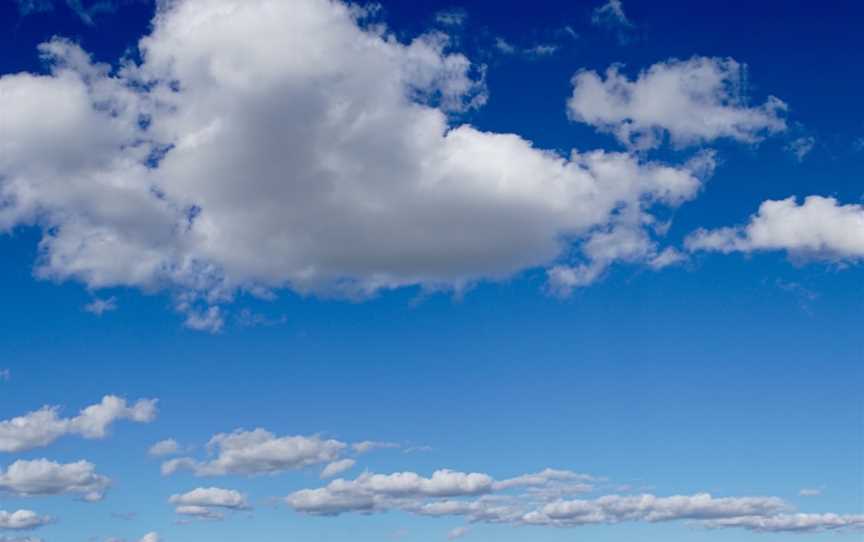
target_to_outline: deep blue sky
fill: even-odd
[[[24,225],[0,234],[0,369],[9,369],[10,379],[0,381],[0,419],[8,419],[48,405],[60,405],[68,416],[108,395],[159,398],[159,417],[149,425],[119,422],[105,441],[65,437],[47,447],[0,456],[0,470],[16,459],[89,460],[115,482],[103,503],[82,503],[69,496],[22,497],[0,493],[0,510],[32,509],[60,520],[31,534],[55,542],[121,537],[132,541],[153,530],[169,541],[389,540],[403,528],[405,540],[443,540],[460,518],[421,518],[397,511],[372,516],[307,517],[267,501],[299,489],[323,486],[315,468],[270,476],[197,479],[187,472],[163,478],[147,447],[168,437],[199,450],[216,433],[261,427],[281,436],[321,434],[347,442],[370,440],[430,448],[416,453],[388,448],[362,457],[352,473],[414,471],[427,476],[439,468],[486,473],[500,479],[552,467],[608,478],[610,486],[628,484],[660,496],[706,492],[721,496],[777,495],[804,512],[864,514],[862,393],[864,368],[862,272],[856,262],[791,261],[784,252],[694,255],[686,264],[657,271],[640,266],[616,265],[600,280],[564,299],[546,294],[544,271],[531,268],[503,282],[481,282],[462,294],[423,293],[414,287],[386,291],[361,302],[281,291],[270,301],[239,295],[221,333],[211,334],[185,329],[168,292],[123,287],[92,291],[79,282],[35,279],[41,227]],[[864,136],[860,29],[864,8],[859,2],[705,2],[624,0],[632,27],[622,41],[616,32],[590,23],[598,2],[548,1],[407,2],[384,0],[381,18],[404,42],[436,26],[435,15],[460,6],[468,17],[454,30],[454,50],[487,67],[488,104],[458,118],[482,130],[516,133],[545,149],[626,149],[611,136],[567,119],[565,108],[573,73],[621,64],[628,77],[669,58],[730,57],[748,66],[747,94],[754,104],[776,95],[789,105],[787,130],[756,145],[717,141],[719,167],[698,197],[676,209],[667,241],[676,246],[693,230],[743,224],[764,200],[822,194],[849,205],[861,203],[863,154],[854,143]],[[0,0],[0,74],[46,71],[35,47],[55,35],[71,38],[98,60],[114,64],[150,31],[153,2],[123,2],[112,12],[94,14],[91,26],[61,1],[52,10],[23,15],[16,1]],[[704,529],[680,523],[597,525],[569,530],[479,524],[465,537],[474,540],[712,541],[799,540],[796,534]],[[238,513],[223,521],[177,525],[167,496],[210,484],[248,493],[255,513]],[[557,44],[554,55],[538,58],[499,54],[493,46],[498,36],[518,47]],[[815,148],[800,163],[784,147],[797,137],[814,137]],[[95,297],[116,297],[117,309],[96,317],[82,308]],[[694,151],[661,148],[651,158],[682,163]],[[245,308],[265,322],[246,326],[240,314]],[[819,497],[798,497],[803,488],[820,488]],[[134,520],[117,519],[111,513],[136,512]],[[830,534],[810,533],[812,540],[837,540]]]

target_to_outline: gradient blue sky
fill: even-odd
[[[553,468],[591,475],[593,491],[566,499],[649,493],[661,497],[710,493],[715,497],[777,497],[801,513],[835,513],[864,522],[864,362],[862,289],[864,110],[861,106],[861,6],[856,2],[715,3],[623,1],[627,21],[591,21],[603,2],[383,1],[375,19],[404,44],[435,28],[451,36],[447,50],[485,67],[486,104],[450,115],[451,125],[467,123],[484,132],[515,133],[544,150],[603,149],[679,167],[705,148],[715,151],[716,167],[697,196],[657,215],[672,222],[659,246],[681,250],[683,262],[656,271],[643,262],[613,262],[598,278],[564,296],[550,294],[548,265],[528,266],[506,276],[472,279],[463,291],[420,283],[385,288],[359,299],[294,287],[288,282],[259,299],[240,286],[230,301],[219,301],[222,324],[209,332],[190,329],[182,284],[96,284],[78,275],[39,277],[40,240],[65,226],[37,219],[0,224],[2,307],[0,319],[0,398],[0,421],[56,404],[65,418],[109,396],[158,399],[158,415],[147,424],[118,420],[103,439],[62,436],[47,445],[0,453],[0,473],[16,460],[89,461],[113,483],[101,502],[84,502],[72,494],[30,496],[0,491],[0,511],[32,510],[55,520],[35,530],[0,529],[0,539],[66,542],[120,538],[132,542],[154,532],[165,542],[446,540],[453,529],[467,525],[466,541],[715,541],[860,540],[860,527],[802,533],[706,527],[692,517],[669,522],[625,521],[563,528],[472,522],[463,517],[426,518],[397,509],[319,517],[295,511],[282,499],[295,491],[325,486],[320,464],[266,474],[197,477],[187,470],[164,476],[148,448],[161,439],[177,439],[181,455],[202,459],[209,439],[219,433],[263,428],[279,437],[319,435],[346,443],[373,441],[399,445],[355,456],[356,465],[340,477],[413,471],[426,478],[439,469],[483,473],[500,480]],[[596,127],[567,117],[574,73],[617,65],[629,80],[656,64],[695,57],[730,58],[747,67],[742,108],[776,96],[788,105],[784,129],[749,142],[717,137],[681,148],[666,144],[646,151],[630,148]],[[136,44],[151,31],[154,2],[32,2],[0,0],[0,77],[27,72],[54,77],[36,47],[57,35],[74,41],[96,61],[117,66],[124,55],[140,63]],[[764,201],[815,195],[833,199],[858,218],[859,229],[846,229],[850,244],[836,249],[828,238],[819,250],[686,251],[685,241],[695,230],[745,225]],[[181,520],[167,498],[199,487],[220,487],[245,493],[251,509],[227,513],[223,521]],[[2,125],[17,105],[8,97],[0,105],[0,189],[16,179],[10,152],[20,136]],[[789,148],[793,141],[812,138],[812,149],[799,160]],[[112,300],[112,309],[98,315],[84,308],[96,300]],[[442,24],[441,13],[460,14],[458,24]],[[538,44],[555,48],[546,55],[528,52]],[[567,253],[583,250],[577,239]]]

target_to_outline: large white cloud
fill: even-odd
[[[476,281],[504,279],[526,269],[580,261],[578,240],[597,230],[651,231],[648,206],[677,206],[700,189],[699,170],[645,162],[627,153],[573,151],[568,157],[539,149],[517,135],[484,132],[454,121],[450,113],[481,105],[486,93],[465,56],[446,52],[446,37],[431,33],[404,44],[377,25],[363,26],[357,10],[329,0],[180,0],[161,4],[151,34],[141,40],[142,65],[128,65],[114,76],[69,42],[55,40],[41,47],[53,70],[49,75],[16,74],[0,77],[0,112],[5,124],[0,143],[0,230],[33,223],[44,230],[37,275],[58,280],[77,279],[92,288],[119,286],[172,290],[191,327],[218,330],[225,318],[219,304],[228,302],[238,289],[258,293],[283,287],[311,293],[356,296],[408,285],[458,289]],[[644,250],[625,252],[629,261],[648,261],[657,255],[647,232]]]
[[[787,129],[783,115],[787,104],[772,96],[760,106],[749,106],[746,94],[746,67],[732,59],[696,57],[685,61],[671,60],[655,64],[632,80],[621,73],[619,65],[610,67],[603,76],[593,71],[580,71],[572,80],[574,91],[567,105],[570,118],[613,134],[624,144],[641,149],[653,148],[662,144],[667,136],[677,147],[708,142],[721,138],[727,138],[748,143],[758,142],[767,135]]]
[[[792,258],[804,260],[822,260],[832,262],[858,262],[864,259],[864,206],[857,204],[841,204],[832,197],[808,196],[800,205],[794,197],[781,200],[769,200],[762,203],[758,211],[746,225],[712,230],[697,230],[686,239],[686,245],[690,251],[718,251],[724,253],[766,251],[786,251]]]
[[[70,418],[62,418],[58,416],[59,407],[47,406],[40,409],[12,419],[0,421],[0,452],[19,452],[48,445],[64,435],[74,434],[90,439],[104,438],[108,429],[117,420],[128,420],[145,423],[150,422],[156,418],[156,400],[150,399],[140,400],[129,406],[126,400],[116,396],[110,395],[104,397],[101,402],[84,408],[77,416]]]
[[[51,517],[45,516],[41,516],[33,511],[24,509],[11,512],[0,510],[0,529],[32,529],[49,524],[53,521]]]
[[[182,469],[189,469],[199,476],[215,476],[231,474],[251,475],[273,473],[335,461],[347,447],[345,443],[332,439],[323,439],[317,436],[289,436],[279,437],[261,428],[250,431],[238,430],[231,433],[220,433],[211,438],[207,446],[210,451],[215,453],[216,457],[211,460],[201,461],[186,457],[169,460],[163,463],[162,472],[167,475]]]
[[[0,469],[0,492],[5,492],[20,496],[30,496],[76,494],[86,501],[100,501],[111,483],[109,478],[97,473],[93,464],[84,460],[65,464],[58,463],[44,459],[15,461],[4,470]]]

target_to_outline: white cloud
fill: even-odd
[[[361,454],[367,453],[377,449],[389,449],[400,448],[399,444],[389,442],[367,441],[360,442],[354,443],[350,446],[356,453]]]
[[[113,311],[117,309],[116,297],[111,297],[106,299],[102,299],[96,298],[84,307],[84,310],[100,317],[104,313]]]
[[[544,486],[552,482],[571,482],[575,481],[584,482],[590,482],[594,478],[588,475],[576,473],[569,471],[548,468],[536,473],[522,475],[512,478],[496,482],[494,485],[495,490],[497,491],[521,487]],[[590,485],[585,485],[586,490],[591,490]]]
[[[173,459],[162,464],[162,473],[167,475],[182,469],[192,470],[196,476],[215,476],[231,474],[251,475],[280,472],[335,461],[346,448],[346,444],[336,440],[325,440],[317,436],[291,436],[279,437],[261,428],[250,431],[240,430],[229,433],[220,433],[211,438],[207,446],[208,450],[216,455],[214,459],[207,461],[199,461],[189,457]]]
[[[799,491],[799,496],[806,497],[814,497],[821,496],[824,490],[820,488],[804,488]]]
[[[8,512],[0,509],[0,529],[32,529],[46,525],[53,521],[52,517],[42,516],[30,510],[18,510],[14,512]]]
[[[816,532],[851,529],[860,530],[864,529],[864,515],[812,514],[788,514],[766,517],[753,516],[749,517],[742,517],[711,521],[706,525],[710,528],[733,527],[739,527],[758,532]]]
[[[159,542],[161,541],[161,537],[155,532],[150,532],[146,534],[140,539],[139,538],[139,542]]]
[[[766,251],[785,251],[793,258],[801,260],[818,260],[853,263],[864,259],[864,207],[857,204],[842,205],[833,197],[809,196],[799,205],[794,197],[781,200],[769,200],[762,203],[757,213],[751,217],[748,225],[710,230],[697,230],[686,239],[685,244],[690,251],[716,251],[724,253]]]
[[[19,452],[48,445],[62,436],[73,434],[89,439],[103,439],[111,425],[118,420],[128,420],[143,423],[151,422],[156,416],[156,399],[143,399],[130,406],[125,399],[112,395],[104,397],[101,402],[84,408],[75,418],[59,418],[58,413],[59,407],[47,406],[40,409],[12,419],[0,421],[0,452]]]
[[[783,117],[787,104],[772,96],[761,106],[749,106],[746,94],[746,67],[732,59],[695,57],[685,61],[671,60],[655,64],[632,80],[623,75],[617,65],[610,67],[604,77],[593,71],[580,71],[572,80],[574,91],[568,102],[568,113],[572,120],[585,123],[612,134],[623,143],[638,150],[659,147],[667,136],[676,147],[696,145],[722,138],[748,143],[760,142],[765,136],[784,131],[787,125]]]
[[[208,488],[198,488],[183,494],[176,494],[169,497],[169,502],[174,505],[176,514],[197,517],[203,519],[222,519],[223,515],[220,509],[236,511],[250,509],[246,496],[237,491],[213,487]]]
[[[470,530],[466,527],[458,527],[453,529],[448,533],[447,538],[449,540],[455,540],[463,537],[468,534]]]
[[[453,113],[480,106],[486,98],[480,70],[461,54],[449,52],[446,37],[432,33],[404,43],[378,25],[364,29],[344,3],[316,0],[268,3],[258,0],[180,0],[161,3],[151,34],[141,40],[142,65],[128,65],[114,76],[69,41],[55,40],[40,47],[52,70],[48,75],[17,74],[0,77],[0,113],[5,125],[0,142],[0,232],[25,224],[42,227],[41,253],[36,272],[40,278],[81,281],[92,289],[121,286],[170,291],[191,328],[217,332],[224,325],[226,306],[238,291],[263,292],[286,288],[303,293],[359,297],[406,285],[459,290],[482,280],[503,280],[530,268],[549,268],[579,255],[580,240],[627,215],[632,225],[648,222],[648,208],[677,206],[697,194],[702,181],[690,169],[653,163],[625,153],[573,151],[568,157],[537,148],[519,135],[485,132],[457,121]]]
[[[180,448],[179,443],[174,439],[165,439],[152,445],[148,451],[149,455],[154,456],[160,456],[173,455],[179,452]]]
[[[785,146],[786,150],[794,155],[799,162],[800,162],[814,149],[816,141],[812,136],[806,136],[795,139]]]
[[[101,500],[110,484],[110,479],[95,472],[95,466],[85,460],[66,464],[61,464],[45,459],[15,461],[4,470],[0,469],[0,492],[6,492],[21,496],[57,495],[62,494],[79,494],[83,500],[92,502]]]
[[[354,467],[356,463],[356,461],[352,459],[344,459],[327,464],[320,474],[320,478],[332,478]]]

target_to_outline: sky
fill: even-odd
[[[697,3],[672,0],[345,2],[341,0],[0,0],[0,542],[479,541],[712,542],[861,540],[864,532],[864,273],[864,109],[860,104],[860,22],[864,9],[857,2]]]

